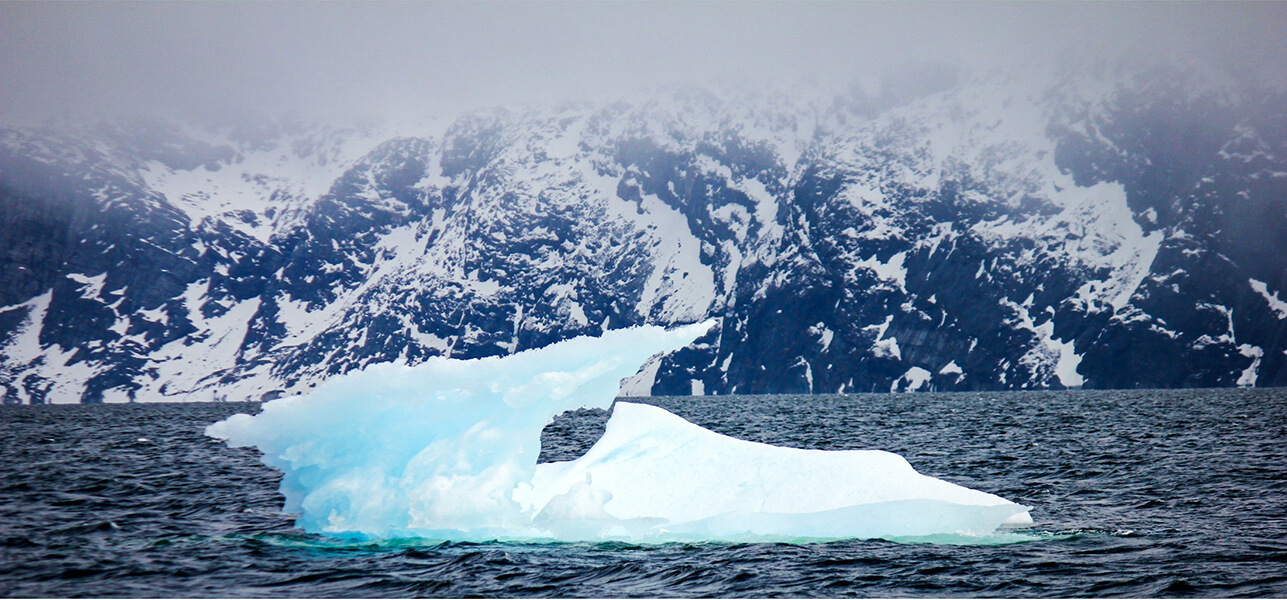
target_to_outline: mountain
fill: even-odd
[[[253,116],[201,121],[155,117],[99,123],[73,122],[0,129],[0,386],[6,403],[265,399],[303,391],[329,376],[378,362],[503,355],[575,336],[646,323],[677,324],[715,317],[719,326],[695,344],[651,363],[623,389],[632,395],[1287,385],[1287,90],[1194,69],[1136,66],[1083,68],[1046,76],[969,73],[931,65],[894,73],[874,92],[818,86],[663,88],[613,102],[504,107],[471,113],[446,123],[345,125]]]

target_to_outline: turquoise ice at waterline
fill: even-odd
[[[635,374],[651,356],[685,347],[713,327],[710,321],[667,330],[651,326],[609,331],[598,337],[581,337],[507,356],[467,360],[434,358],[416,366],[381,364],[330,379],[308,394],[267,402],[259,415],[238,414],[208,427],[206,433],[235,447],[257,447],[266,464],[283,472],[284,511],[299,514],[297,525],[308,532],[348,538],[424,538],[438,540],[618,540],[635,542],[903,538],[943,535],[988,536],[1003,526],[1032,524],[1027,508],[1005,499],[917,473],[901,456],[877,450],[822,451],[779,447],[731,438],[702,428],[655,406],[617,402],[602,438],[579,460],[538,464],[541,430],[560,413],[578,408],[612,408],[621,379]]]

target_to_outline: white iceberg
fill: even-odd
[[[919,474],[899,455],[874,450],[826,451],[785,448],[735,439],[703,429],[657,407],[618,401],[602,438],[579,460],[537,465],[542,428],[568,409],[611,407],[621,379],[634,374],[651,355],[681,348],[710,330],[711,322],[672,329],[643,327],[607,332],[600,338],[583,337],[508,356],[470,360],[432,359],[418,366],[377,365],[330,380],[310,394],[271,401],[255,416],[240,414],[206,428],[206,433],[236,447],[257,446],[266,464],[282,471],[286,511],[300,514],[296,525],[312,533],[369,539],[411,537],[451,540],[615,540],[659,542],[677,540],[777,540],[914,537],[941,534],[988,535],[1001,526],[1032,523],[1027,508],[999,497]]]

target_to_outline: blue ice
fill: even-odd
[[[508,356],[466,360],[435,358],[416,366],[380,364],[331,379],[308,394],[267,402],[258,416],[239,414],[208,427],[206,433],[235,447],[257,447],[266,464],[281,471],[286,512],[299,514],[296,524],[307,532],[359,539],[418,537],[439,540],[618,540],[643,542],[895,538],[939,535],[988,535],[1004,525],[1031,524],[1027,508],[996,496],[919,474],[901,456],[876,450],[825,451],[785,448],[731,438],[696,426],[658,407],[618,401],[602,437],[581,459],[537,465],[542,429],[560,413],[577,408],[611,408],[622,378],[634,375],[651,356],[684,347],[708,331],[711,321],[668,330],[651,326],[605,332],[601,337],[581,337]]]

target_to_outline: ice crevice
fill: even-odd
[[[919,474],[902,456],[877,450],[826,451],[780,447],[728,437],[699,427],[656,406],[615,401],[621,380],[634,374],[654,355],[680,349],[706,333],[715,323],[709,321],[668,330],[653,326],[608,331],[599,337],[581,337],[502,357],[462,360],[437,357],[416,366],[381,364],[330,379],[310,393],[266,402],[258,415],[238,414],[208,427],[206,433],[236,447],[257,447],[266,464],[281,471],[285,511],[298,514],[296,525],[311,533],[358,539],[405,538],[470,541],[509,540],[739,541],[892,538],[944,535],[987,536],[1002,526],[1031,524],[1028,508],[999,497]],[[576,408],[614,408],[602,438],[577,460],[538,464],[541,430],[559,414]]]

